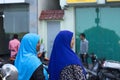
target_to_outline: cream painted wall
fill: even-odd
[[[63,20],[61,20],[60,27],[61,30],[67,30],[71,31],[75,33],[75,15],[74,8],[73,7],[69,7],[66,11],[65,9],[65,12]],[[47,36],[47,20],[43,20],[39,21],[40,26],[38,28],[38,32],[42,37]]]
[[[68,7],[66,11],[65,9],[64,19],[65,20],[61,21],[61,30],[68,30],[74,33],[74,38],[75,36],[75,14],[74,7]],[[75,52],[75,45],[73,49]]]
[[[42,21],[42,23],[39,19],[40,15],[42,10],[49,10],[58,9],[56,10],[60,9],[59,2],[59,0],[38,0],[38,31],[39,35],[41,35],[45,33],[46,32],[41,33],[40,31],[45,31],[43,30],[42,29],[43,25],[44,27],[46,26],[42,24],[46,22]]]
[[[44,41],[45,48],[47,51],[47,21],[43,20],[39,20],[40,15],[42,10],[51,10],[56,9],[56,10],[60,9],[59,2],[59,0],[38,0],[38,33],[40,36]]]
[[[66,11],[65,9],[64,19],[65,20],[61,21],[61,30],[69,30],[73,32],[75,32],[75,16],[74,12],[75,14],[74,9],[73,7],[69,7],[69,9],[68,7]]]
[[[4,4],[11,3],[25,3],[25,0],[0,0],[0,4]]]
[[[73,7],[69,7],[66,11],[65,9],[64,19],[62,20],[60,20],[60,30],[68,30],[74,32],[74,37],[75,35],[75,15],[74,8]],[[38,23],[40,23],[40,26],[38,28],[38,33],[41,37],[42,38],[43,38],[45,46],[46,51],[47,49],[47,20],[42,20]],[[75,50],[75,49],[76,48],[72,49]]]
[[[38,26],[38,34],[39,34],[41,39],[43,39],[43,42],[45,46],[46,51],[47,49],[47,22],[44,20],[43,20],[39,22],[41,24],[39,28]]]

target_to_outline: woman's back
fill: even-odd
[[[85,80],[85,77],[83,73],[82,74],[83,71],[81,67],[77,65],[70,65],[66,67],[61,71],[60,76],[60,80]]]
[[[44,77],[43,70],[42,62],[38,59],[37,54],[37,50],[39,50],[40,46],[39,40],[40,40],[39,36],[37,34],[29,33],[30,34],[26,34],[23,38],[21,42],[20,48],[19,49],[18,54],[15,61],[15,65],[18,70],[19,74],[18,75],[18,80],[30,80],[31,77],[33,80],[41,80],[37,78],[41,78],[43,75]],[[44,80],[43,78],[42,80]]]
[[[73,47],[74,42],[73,33],[69,31],[61,31],[56,37],[56,39],[55,39],[52,51],[50,60],[49,65],[50,80],[61,80],[59,79],[66,80],[70,80],[68,79],[72,80],[75,76],[76,79],[73,80],[77,80],[77,77],[81,77],[81,78],[85,76],[85,72],[82,64],[80,60],[77,56],[73,51],[71,48]],[[74,75],[75,73],[76,71],[76,75]],[[77,73],[79,72],[80,74]],[[75,66],[76,65],[78,66]]]

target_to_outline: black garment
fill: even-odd
[[[91,59],[93,66],[95,65],[96,59],[97,59],[95,55],[93,55],[92,54]]]
[[[88,67],[88,63],[87,58],[88,60],[88,54],[80,54],[80,57],[84,66],[87,67]]]
[[[43,71],[43,65],[40,65],[35,71],[30,79],[31,80],[45,80],[45,77]]]
[[[40,53],[43,55],[40,57],[39,58],[44,65],[48,65],[49,63],[49,61],[47,60],[45,60],[45,53],[47,52]]]
[[[41,57],[40,58],[41,61],[43,62],[45,58],[45,52],[43,52]]]

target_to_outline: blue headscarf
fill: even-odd
[[[34,71],[42,64],[40,60],[37,58],[37,54],[36,47],[40,39],[40,38],[37,34],[29,33],[30,34],[26,34],[23,38],[21,42],[19,50],[15,61],[15,65],[18,70],[18,80],[29,80],[31,77]]]
[[[82,67],[83,68],[83,66],[80,60],[77,56],[73,51],[70,46],[71,41],[73,36],[73,33],[69,31],[61,31],[57,36],[54,42],[54,43],[51,55],[49,66],[48,71],[49,69],[50,76],[50,80],[60,80],[60,74],[63,68],[70,65],[78,65]],[[83,69],[83,73],[85,73],[84,69]]]

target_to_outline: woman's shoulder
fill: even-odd
[[[43,65],[42,65],[38,66],[38,67],[34,72],[31,77],[30,80],[45,80],[45,77],[43,71]]]
[[[85,75],[84,77],[83,71],[81,67],[82,66],[76,65],[68,65],[70,66],[66,66],[61,72],[60,76],[61,80],[85,80]]]
[[[82,71],[82,70],[81,66],[77,65],[68,65],[70,66],[66,66],[62,71],[63,72],[67,70],[71,71],[75,70],[73,71]]]

